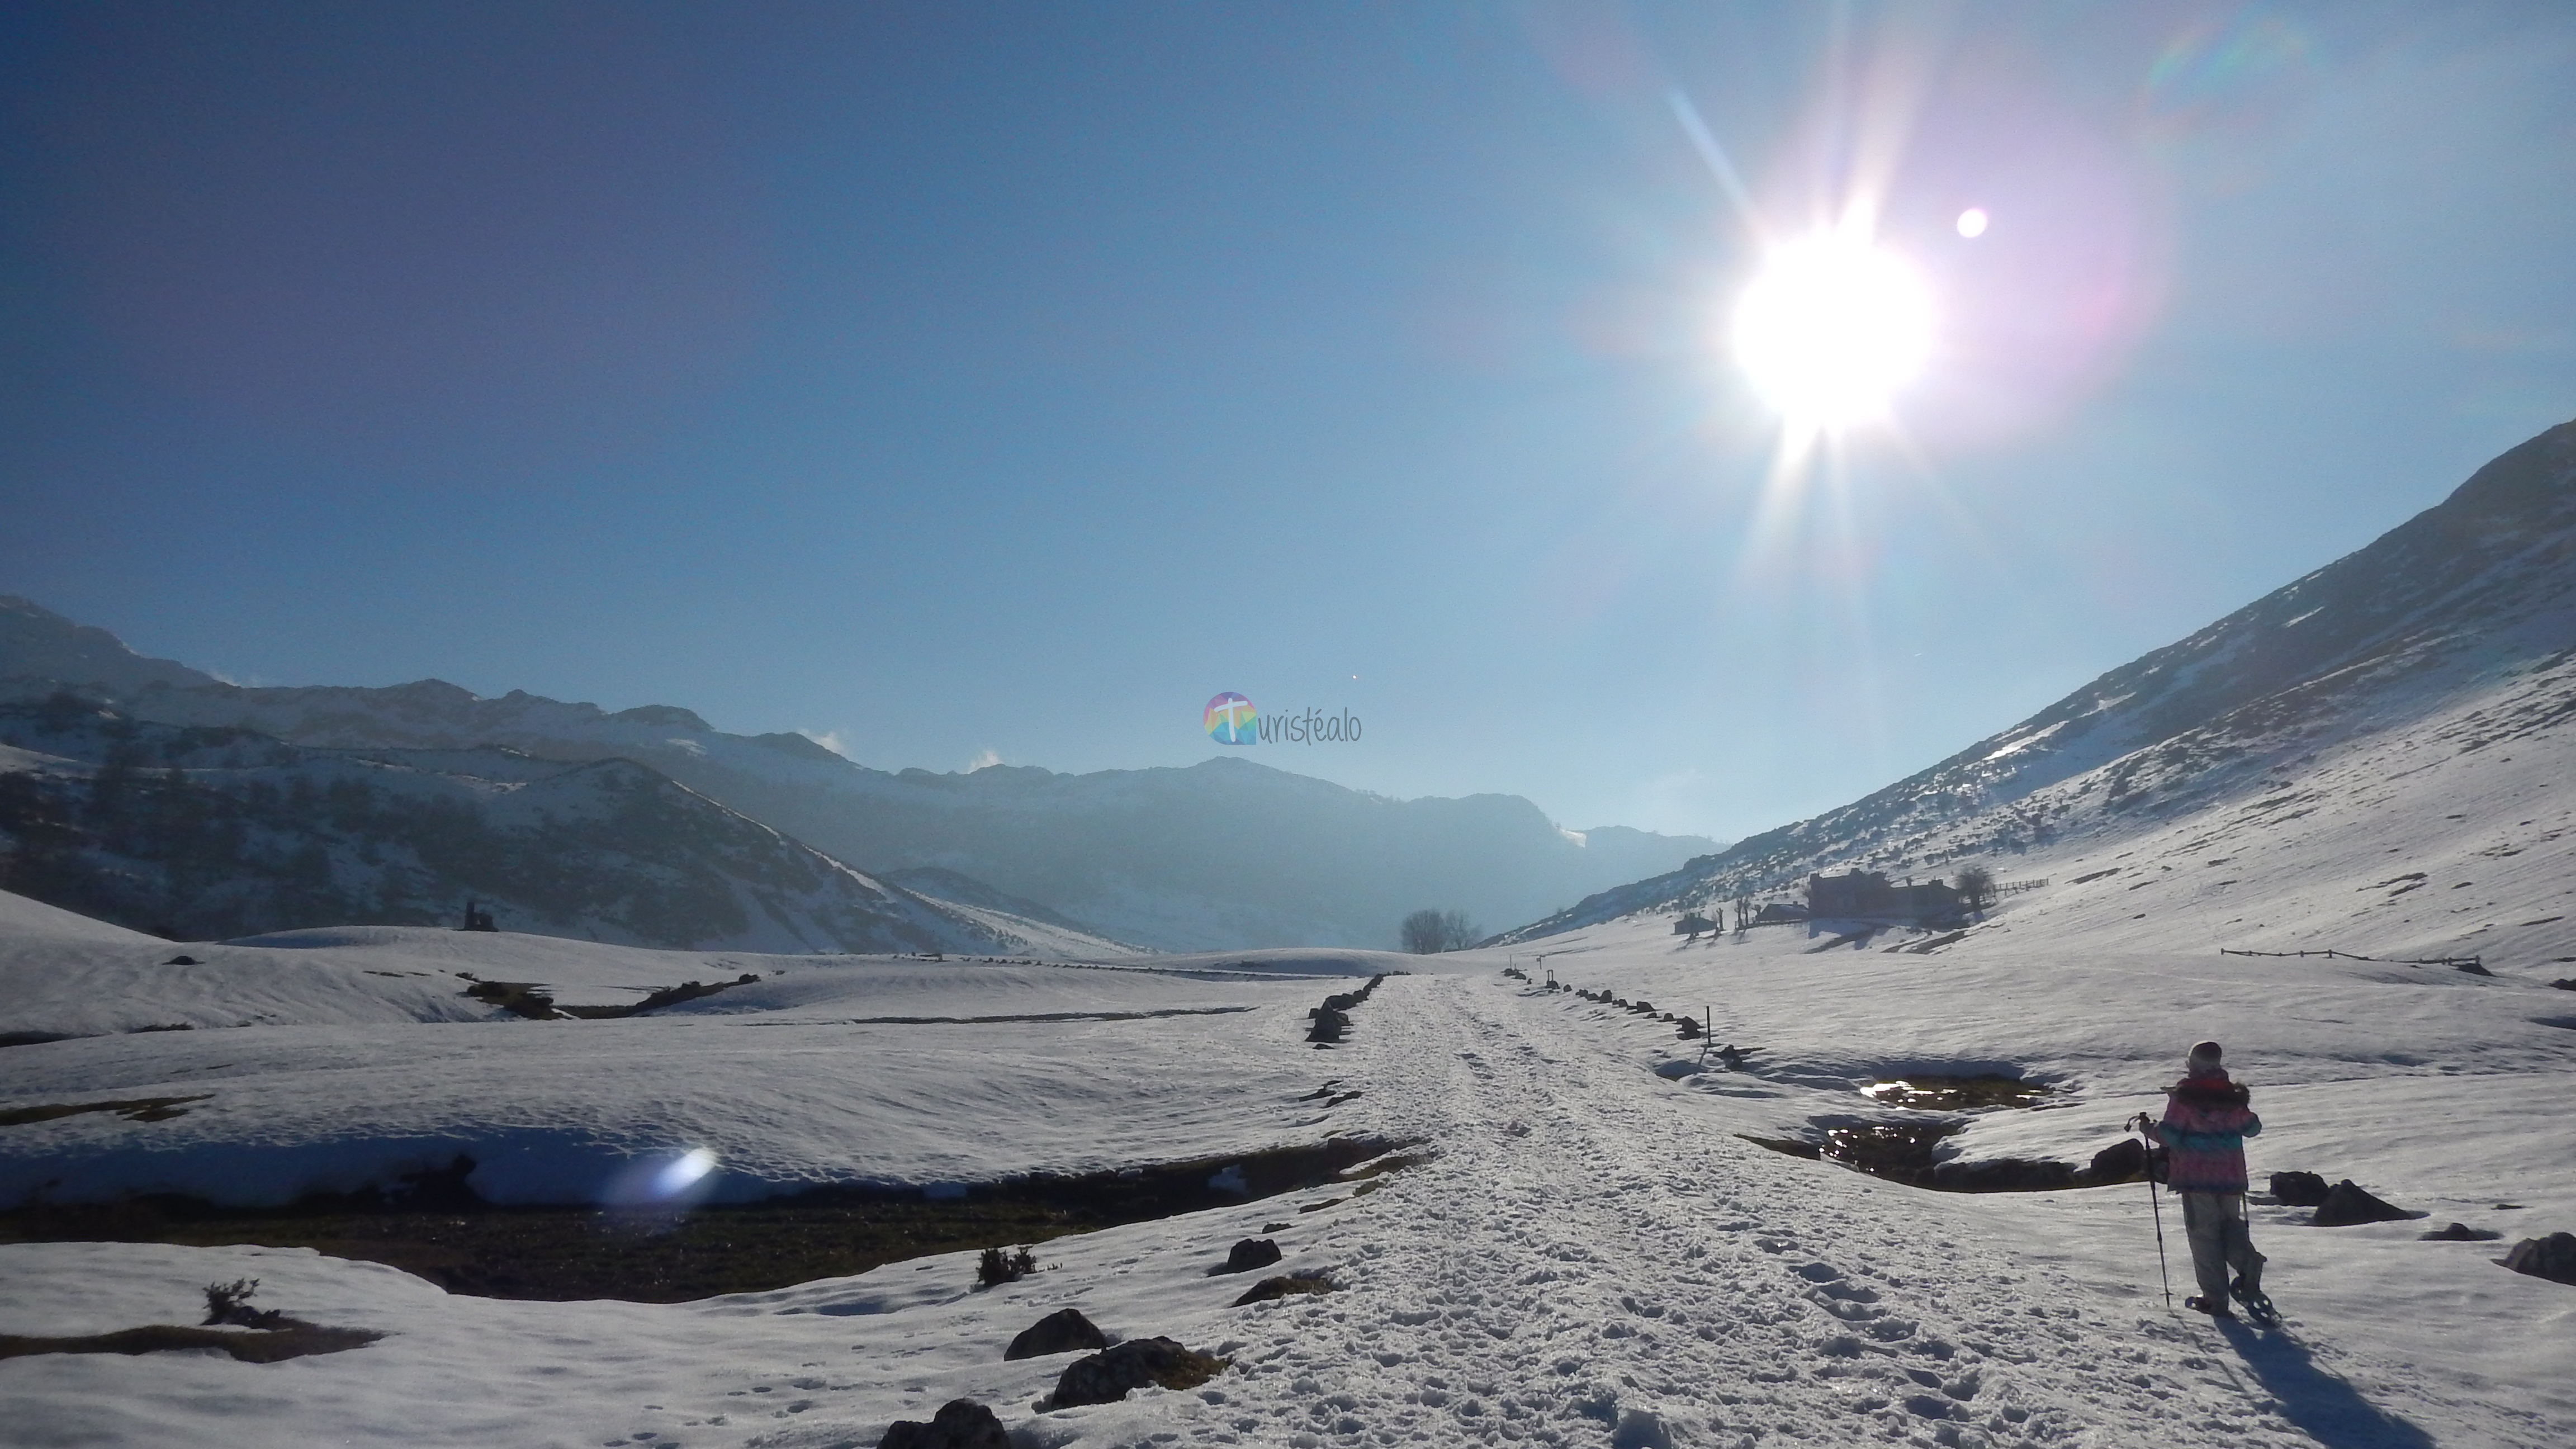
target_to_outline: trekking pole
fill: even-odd
[[[2165,1242],[2161,1227],[2160,1200],[2152,1170],[2153,1160],[2153,1146],[2150,1142],[2148,1149],[2148,1167],[2144,1175],[2149,1188],[2159,1257],[2159,1266],[2167,1312],[2172,1312],[2172,1297]],[[2147,1119],[2143,1113],[2133,1122],[2143,1133],[2147,1128]]]

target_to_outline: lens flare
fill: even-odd
[[[1921,373],[1931,348],[1933,309],[1925,283],[1902,260],[1846,232],[1827,232],[1787,243],[1775,249],[1738,304],[1732,333],[1736,358],[1761,396],[1785,416],[1793,432],[1837,429],[1884,416],[1893,395]]]
[[[652,1179],[653,1192],[658,1199],[667,1200],[679,1197],[695,1186],[713,1170],[717,1159],[711,1150],[701,1147],[688,1151],[661,1168]]]
[[[717,1154],[704,1146],[635,1159],[609,1179],[599,1195],[602,1206],[630,1216],[655,1220],[680,1215],[704,1201],[717,1185],[719,1162]]]
[[[1961,213],[1956,222],[1956,230],[1962,238],[1972,239],[1982,236],[1988,228],[1990,219],[1986,211],[1979,207],[1971,207]]]

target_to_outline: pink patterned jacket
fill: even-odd
[[[2188,1076],[2168,1090],[2168,1104],[2154,1133],[2170,1149],[2167,1183],[2174,1191],[2243,1194],[2249,1183],[2242,1141],[2261,1132],[2260,1120],[2249,1108],[2250,1092],[2220,1070],[2207,1075]]]

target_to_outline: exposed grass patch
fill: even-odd
[[[86,1103],[44,1104],[21,1108],[0,1110],[0,1127],[25,1125],[93,1112],[113,1112],[133,1122],[157,1122],[186,1115],[186,1104],[209,1100],[213,1094],[185,1096],[116,1100]]]
[[[588,1020],[621,1019],[647,1013],[667,1006],[711,996],[739,985],[750,984],[761,979],[757,973],[744,973],[733,981],[703,982],[693,980],[652,991],[639,1001],[628,1005],[559,1005],[551,993],[540,984],[482,980],[466,976],[471,983],[464,994],[531,1020],[583,1019]]]
[[[498,1006],[516,1015],[533,1020],[555,1020],[561,1017],[550,994],[533,983],[474,980],[464,994],[474,999]]]
[[[1318,1272],[1277,1276],[1261,1280],[1234,1301],[1231,1306],[1247,1306],[1256,1302],[1271,1301],[1298,1295],[1319,1295],[1334,1291],[1335,1286],[1329,1278]]]
[[[94,1335],[62,1336],[0,1335],[0,1360],[52,1353],[110,1353],[130,1355],[193,1349],[216,1349],[247,1363],[272,1363],[310,1355],[341,1352],[371,1344],[385,1335],[377,1331],[298,1324],[292,1327],[269,1330],[224,1329],[170,1325],[153,1325]]]

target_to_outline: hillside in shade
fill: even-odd
[[[1000,909],[952,906],[873,879],[630,760],[542,761],[501,749],[351,751],[314,749],[231,728],[179,728],[129,720],[65,692],[32,705],[0,705],[0,888],[172,939],[206,940],[355,922],[391,925],[456,924],[472,899],[518,930],[645,946],[780,951],[983,951],[1118,954],[1126,948],[1059,924],[1023,921]]]

